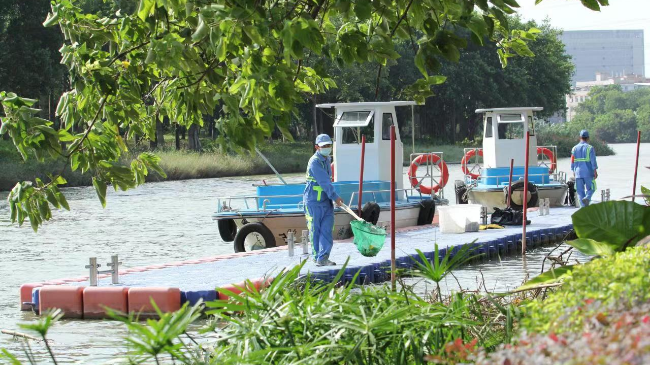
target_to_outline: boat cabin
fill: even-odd
[[[317,105],[318,108],[335,108],[333,147],[334,166],[333,171],[335,182],[358,182],[359,178],[362,135],[366,138],[364,170],[364,180],[377,181],[390,181],[390,162],[391,158],[390,137],[390,127],[395,125],[396,139],[396,189],[403,189],[402,169],[403,163],[403,145],[401,141],[395,109],[396,106],[412,106],[417,104],[413,101],[392,101],[386,102],[331,103]]]
[[[513,181],[523,177],[525,161],[526,139],[526,133],[530,131],[529,156],[529,175],[530,181],[537,184],[548,183],[549,179],[548,167],[538,166],[538,149],[535,128],[534,112],[541,111],[543,107],[516,107],[511,108],[478,109],[474,112],[484,114],[483,121],[484,126],[483,133],[483,147],[482,151],[483,161],[483,168],[481,172],[481,183],[489,185],[499,185],[508,184],[505,178],[509,176],[510,160],[514,159]]]

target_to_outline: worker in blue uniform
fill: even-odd
[[[315,143],[316,151],[309,161],[306,174],[306,185],[303,196],[304,207],[312,244],[313,258],[318,266],[335,266],[336,264],[328,259],[333,245],[334,209],[333,204],[342,205],[343,201],[337,193],[332,183],[331,159],[330,155],[332,151],[332,139],[326,134],[317,135]]]
[[[571,170],[573,171],[576,183],[576,188],[581,208],[589,205],[593,194],[596,189],[596,180],[598,176],[597,171],[598,167],[594,148],[589,143],[589,134],[587,130],[580,131],[580,141],[577,145],[573,147],[571,155]]]

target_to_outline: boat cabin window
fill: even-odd
[[[392,113],[384,113],[382,119],[382,140],[390,140],[390,127],[394,125]]]
[[[498,139],[524,139],[524,129],[523,122],[510,122],[508,123],[498,123]]]
[[[485,138],[492,138],[493,136],[493,130],[492,117],[487,117],[486,119],[485,134]]]
[[[338,119],[334,122],[334,127],[364,127],[369,125],[373,116],[374,112],[370,111],[347,111],[342,113]]]
[[[530,116],[528,118],[528,128],[530,132],[530,135],[533,136],[535,135],[535,131],[533,118],[534,117]]]
[[[374,121],[372,118],[367,125],[363,127],[342,127],[342,144],[360,144],[362,139],[362,135],[366,137],[366,143],[374,143]]]
[[[523,114],[498,114],[498,139],[524,139],[524,122],[525,120]]]

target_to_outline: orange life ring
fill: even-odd
[[[537,147],[537,153],[538,155],[542,154],[546,156],[551,162],[551,165],[549,169],[549,174],[551,174],[556,170],[557,166],[557,162],[553,153],[550,149],[543,147]]]
[[[446,164],[437,154],[424,154],[416,157],[412,162],[409,169],[408,174],[412,187],[416,188],[423,194],[430,194],[433,192],[437,192],[447,184],[449,177],[448,169]],[[442,175],[439,183],[433,186],[422,185],[416,176],[417,168],[424,163],[432,163],[439,166]]]
[[[461,168],[464,174],[469,176],[473,179],[478,179],[480,175],[481,174],[473,173],[468,169],[467,164],[470,160],[470,159],[476,155],[476,153],[477,149],[470,149],[465,155],[462,159],[461,162]],[[483,157],[483,153],[482,149],[478,149],[478,156],[479,156]]]
[[[332,162],[330,166],[331,168],[331,180],[333,183],[335,178],[334,173],[334,162]]]

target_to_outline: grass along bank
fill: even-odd
[[[154,151],[161,159],[161,166],[167,175],[167,180],[177,180],[272,174],[273,172],[257,154],[245,152],[241,154],[224,153],[206,143],[205,152],[195,152],[187,150],[177,150],[166,148]],[[91,186],[91,175],[72,171],[65,167],[63,160],[49,160],[39,162],[32,158],[24,162],[10,141],[0,141],[0,191],[11,190],[17,181],[33,181],[36,177],[48,182],[48,174],[56,174],[63,170],[63,176],[68,182],[67,186]],[[289,173],[304,172],[308,161],[313,153],[313,145],[309,142],[275,142],[261,145],[260,149],[280,173]],[[463,146],[450,145],[416,144],[416,152],[444,152],[445,161],[459,162],[463,153]],[[411,152],[411,145],[404,145],[404,160],[407,165]],[[153,172],[147,177],[148,181],[159,181],[164,180]],[[131,148],[134,156],[146,149],[137,146]],[[132,155],[124,155],[123,162],[130,163]]]

